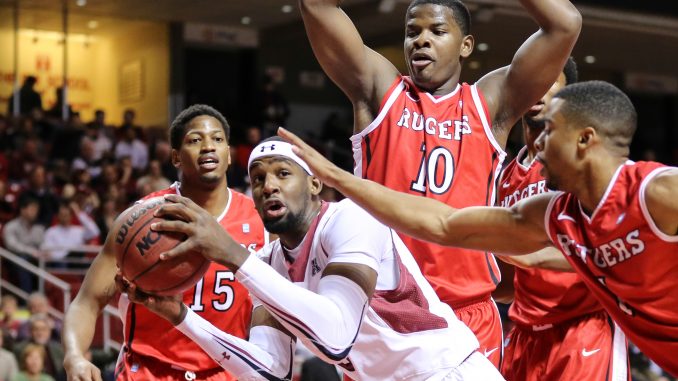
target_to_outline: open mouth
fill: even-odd
[[[287,209],[285,205],[281,201],[276,199],[272,199],[265,202],[263,206],[263,210],[264,218],[269,219],[274,219],[282,217],[286,213]]]
[[[216,157],[212,156],[204,156],[198,160],[198,164],[201,169],[208,170],[213,170],[217,168],[219,163],[219,161]]]
[[[433,59],[428,54],[420,52],[418,52],[413,54],[410,58],[410,61],[413,68],[422,69],[424,68],[433,62]]]

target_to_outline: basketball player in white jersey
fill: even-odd
[[[319,196],[322,185],[302,160],[293,153],[291,145],[276,137],[263,142],[254,149],[248,163],[256,207],[268,231],[279,235],[280,239],[268,245],[258,253],[261,260],[251,256],[220,227],[209,214],[188,199],[174,195],[165,197],[172,202],[162,208],[158,215],[173,218],[153,226],[154,230],[178,232],[188,235],[186,241],[163,255],[163,259],[197,251],[209,259],[229,266],[256,301],[248,342],[220,331],[186,307],[179,298],[147,297],[125,281],[119,279],[119,285],[133,300],[142,302],[196,342],[224,368],[242,380],[290,379],[296,338],[324,361],[340,366],[354,380],[503,380],[491,363],[476,350],[479,344],[472,332],[458,320],[451,308],[440,301],[424,278],[410,253],[396,234],[349,200],[336,203],[324,203]]]

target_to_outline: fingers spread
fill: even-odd
[[[195,216],[195,212],[189,209],[186,205],[178,203],[169,203],[163,205],[156,210],[154,216],[167,219],[175,220],[190,221],[194,221]]]
[[[188,240],[179,244],[173,248],[165,252],[160,254],[160,260],[167,260],[194,252],[194,244]]]
[[[172,221],[165,220],[151,224],[151,230],[158,232],[174,232],[189,235],[193,232],[192,226],[188,223],[181,221]]]

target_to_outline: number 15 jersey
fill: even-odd
[[[221,367],[194,342],[176,329],[168,322],[141,305],[131,303],[123,293],[119,303],[121,316],[124,323],[124,334],[125,344],[129,351],[142,355],[152,357],[181,369],[196,372]],[[247,338],[251,318],[252,302],[248,292],[234,277],[234,273],[224,266],[212,263],[203,277],[196,285],[183,293],[183,301],[188,307],[220,329],[240,338]],[[240,193],[227,189],[229,196],[228,205],[217,219],[223,228],[239,243],[253,252],[263,247],[266,236],[265,229],[252,200]],[[180,194],[180,183],[175,183],[170,188],[150,194],[144,198],[160,196],[166,194]]]
[[[496,180],[505,154],[491,133],[491,122],[483,96],[475,85],[461,84],[450,94],[436,97],[416,87],[409,77],[398,77],[383,99],[379,115],[366,129],[352,137],[356,176],[372,180],[395,190],[438,200],[456,208],[475,206],[494,205]],[[399,234],[415,258],[426,277],[433,286],[441,300],[455,307],[488,299],[501,277],[493,254],[464,249],[444,247]]]

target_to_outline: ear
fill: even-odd
[[[470,56],[474,48],[474,37],[471,35],[467,35],[462,38],[461,48],[460,51],[460,55],[462,58],[466,58]]]
[[[179,158],[179,154],[178,150],[174,149],[171,149],[171,161],[174,167],[178,169],[181,165],[181,162]]]
[[[231,155],[230,146],[227,147],[228,152],[227,157],[227,168],[230,168],[232,163]]]
[[[312,195],[315,196],[319,195],[322,189],[323,185],[322,183],[317,177],[313,176],[309,176],[310,186],[310,190]]]
[[[578,137],[577,144],[580,149],[585,149],[591,146],[598,138],[595,128],[589,126],[582,129],[579,133]]]

